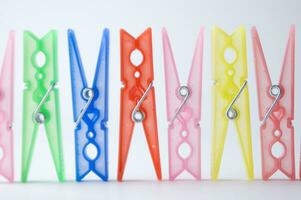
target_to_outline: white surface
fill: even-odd
[[[15,103],[14,135],[15,139],[15,165],[16,179],[19,180],[21,159],[22,95],[23,86],[22,73],[22,34],[23,30],[30,30],[41,37],[51,28],[57,29],[59,33],[59,65],[61,110],[63,142],[66,167],[66,176],[68,180],[74,180],[74,145],[68,51],[67,40],[67,28],[73,28],[76,34],[87,78],[91,84],[94,71],[101,37],[102,29],[106,27],[110,28],[111,33],[110,72],[110,90],[109,141],[110,180],[116,180],[119,128],[119,102],[120,82],[119,29],[124,28],[136,37],[150,25],[153,29],[153,44],[157,113],[159,125],[159,135],[163,178],[168,178],[167,132],[161,28],[165,25],[169,34],[181,80],[185,81],[188,75],[193,53],[194,46],[200,26],[205,26],[205,40],[203,70],[203,88],[202,111],[202,177],[208,179],[210,175],[211,101],[211,42],[210,31],[213,25],[217,25],[230,33],[238,26],[242,24],[246,26],[248,43],[249,87],[251,101],[254,162],[255,176],[260,179],[261,173],[258,111],[251,40],[249,31],[252,25],[256,25],[258,29],[273,81],[278,81],[290,24],[296,23],[296,87],[295,124],[296,170],[299,171],[300,143],[300,133],[301,107],[299,103],[301,99],[300,71],[300,31],[301,23],[300,0],[254,0],[250,1],[234,0],[220,1],[214,0],[202,1],[198,0],[186,1],[177,0],[171,1],[153,0],[145,1],[133,0],[121,1],[109,0],[105,1],[95,0],[86,1],[80,0],[67,1],[57,0],[47,1],[29,0],[25,1],[7,0],[0,0],[0,57],[2,57],[9,30],[13,27],[17,32],[16,48]],[[206,181],[199,183],[187,182],[167,183],[147,182],[139,183],[133,182],[121,184],[114,182],[110,183],[58,184],[37,183],[25,185],[19,184],[0,184],[0,199],[14,199],[8,196],[33,197],[41,197],[48,199],[80,198],[89,195],[98,199],[105,197],[133,198],[142,199],[154,196],[168,196],[172,199],[183,199],[188,194],[199,199],[213,196],[225,199],[229,198],[256,197],[295,198],[300,198],[301,188],[299,182],[233,182],[229,181],[213,183]],[[139,124],[134,133],[125,173],[124,179],[145,180],[154,179],[155,175],[142,130]],[[233,125],[230,123],[220,175],[221,179],[245,179],[245,173],[240,151]],[[43,130],[39,133],[30,173],[29,179],[39,181],[48,180],[55,181],[56,178],[45,135]],[[189,178],[185,173],[182,177]],[[95,179],[94,175],[89,177],[91,179]],[[283,177],[276,174],[276,178]]]
[[[87,199],[91,200],[96,199],[102,199],[107,200],[111,199],[150,200],[164,200],[168,199],[175,200],[192,200],[201,199],[206,200],[223,199],[227,200],[230,199],[249,200],[254,199],[259,200],[274,199],[272,200],[295,199],[300,199],[300,190],[301,182],[279,181],[268,182],[256,181],[251,182],[245,181],[220,181],[216,182],[208,181],[197,182],[193,181],[165,182],[140,181],[140,182],[133,181],[121,183],[113,181],[115,182],[103,183],[88,182],[82,183],[63,183],[65,184],[39,182],[35,183],[8,185],[10,184],[0,184],[1,199],[47,199],[51,200],[56,199],[67,199],[74,200]]]

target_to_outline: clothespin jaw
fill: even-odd
[[[41,39],[37,38],[34,34],[28,31],[24,31],[24,78],[25,88],[23,94],[23,130],[22,153],[22,164],[21,181],[26,182],[27,180],[38,128],[40,124],[44,124],[52,156],[59,181],[64,181],[64,168],[62,147],[61,132],[59,98],[59,93],[55,85],[58,81],[57,60],[57,34],[55,30],[51,31]],[[40,55],[41,59],[44,55],[44,62],[38,62],[38,58]]]
[[[255,27],[252,28],[253,50],[254,54],[255,68],[257,84],[259,112],[259,117],[262,122],[260,130],[261,134],[262,173],[263,179],[268,180],[278,169],[282,172],[290,179],[295,180],[295,174],[294,143],[294,128],[291,121],[294,119],[294,72],[295,40],[295,29],[293,25],[290,30],[289,36],[282,68],[282,70],[278,84],[272,84],[270,76],[261,44],[257,31]],[[283,147],[284,151],[279,155],[274,154],[272,150],[274,145],[279,145]]]
[[[99,54],[94,77],[93,86],[89,89],[86,79],[84,70],[80,56],[74,32],[70,29],[68,32],[69,52],[71,80],[73,98],[73,108],[74,120],[76,124],[75,131],[76,170],[76,180],[81,181],[91,170],[104,181],[108,181],[108,130],[106,124],[108,120],[108,81],[109,59],[109,29],[104,29]],[[97,151],[96,156],[92,157],[86,152],[89,147],[94,147]]]
[[[212,164],[211,175],[213,180],[217,179],[221,162],[229,120],[233,120],[235,124],[246,168],[248,179],[253,179],[253,163],[252,152],[251,129],[250,122],[249,97],[247,83],[247,68],[246,45],[246,39],[244,27],[240,27],[231,35],[227,35],[225,32],[218,28],[214,28],[212,32],[212,48],[213,78],[214,82],[213,89],[213,119],[212,142]],[[229,51],[233,54],[232,58],[227,58],[226,55]]]
[[[202,67],[203,45],[203,28],[201,28],[197,41],[194,53],[193,60],[190,71],[188,82],[186,85],[180,85],[180,83],[170,43],[167,32],[164,28],[162,31],[163,45],[166,89],[167,117],[170,124],[168,128],[169,144],[169,176],[170,180],[173,180],[186,169],[195,179],[200,180],[201,176],[201,166],[200,159],[201,155],[200,148],[200,139],[201,131],[199,125],[201,114],[201,103]],[[187,144],[190,150],[190,155],[182,155],[179,153],[181,146]]]
[[[15,32],[11,30],[8,40],[4,58],[1,70],[0,81],[0,150],[2,153],[2,157],[0,157],[0,173],[4,178],[10,182],[13,182],[14,178],[13,153],[13,132],[12,128],[13,116],[13,97],[14,75],[14,52]]]
[[[136,39],[124,30],[120,30],[121,66],[121,80],[124,85],[121,89],[120,120],[119,158],[118,167],[118,181],[122,181],[129,148],[133,132],[135,122],[142,122],[146,138],[158,179],[161,180],[161,170],[159,149],[157,125],[154,87],[152,85],[154,79],[153,74],[152,45],[152,36],[151,29],[149,28]],[[137,67],[132,63],[130,57],[131,53],[137,49],[143,54],[143,60]]]

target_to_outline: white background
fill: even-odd
[[[63,144],[67,179],[69,183],[57,184],[55,172],[44,131],[41,129],[35,148],[29,179],[33,183],[25,184],[12,184],[0,183],[0,199],[9,199],[20,197],[59,199],[61,198],[80,199],[84,197],[95,198],[120,198],[149,199],[169,197],[173,199],[214,197],[247,199],[272,198],[299,197],[301,193],[301,186],[299,182],[278,181],[268,182],[245,182],[245,171],[236,134],[230,122],[220,174],[220,178],[228,181],[213,182],[209,181],[198,182],[188,181],[171,183],[167,182],[155,183],[155,174],[141,126],[136,126],[124,176],[124,180],[133,180],[130,182],[116,183],[119,128],[120,59],[119,52],[119,29],[124,28],[132,35],[137,36],[150,26],[153,30],[153,44],[156,96],[158,123],[163,179],[168,179],[167,126],[165,100],[165,93],[161,28],[165,26],[168,31],[181,80],[184,84],[187,79],[197,35],[201,26],[205,26],[205,39],[203,69],[202,127],[202,179],[210,179],[211,117],[211,85],[211,28],[216,25],[231,33],[238,25],[246,26],[249,70],[249,87],[251,107],[253,150],[255,175],[257,179],[261,179],[261,172],[258,109],[250,30],[253,25],[257,26],[273,82],[277,83],[287,41],[290,24],[296,24],[296,59],[295,122],[296,171],[299,175],[300,141],[300,129],[301,112],[300,79],[300,34],[299,29],[301,25],[300,1],[294,0],[241,1],[237,0],[219,1],[215,0],[205,1],[162,1],[158,0],[146,1],[131,0],[123,1],[75,1],[38,1],[30,0],[24,1],[0,0],[0,55],[3,56],[9,30],[13,29],[17,30],[16,41],[15,89],[14,125],[15,169],[16,182],[20,178],[22,118],[23,63],[22,34],[24,30],[30,30],[41,37],[51,29],[58,29],[59,49],[59,82],[61,109]],[[109,169],[111,182],[107,183],[91,182],[80,184],[73,183],[75,175],[74,142],[67,37],[67,28],[73,28],[76,34],[88,82],[92,83],[102,31],[107,26],[110,30],[110,50],[109,123]],[[280,174],[276,174],[273,178],[285,178]],[[90,175],[86,178],[96,180],[96,176]],[[186,173],[179,178],[191,178]]]

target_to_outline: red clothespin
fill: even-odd
[[[276,86],[272,84],[265,59],[262,48],[257,31],[255,27],[252,28],[252,32],[255,66],[256,72],[259,112],[259,116],[262,123],[260,130],[261,130],[261,142],[262,164],[262,175],[264,180],[268,180],[278,169],[282,172],[290,179],[295,180],[295,174],[294,143],[294,128],[291,121],[294,119],[294,72],[295,40],[295,27],[291,26],[290,32],[281,73],[279,82]],[[282,155],[274,155],[272,149],[274,145],[280,145],[283,149]]]
[[[146,138],[158,179],[161,180],[161,170],[159,148],[157,122],[156,117],[155,94],[153,84],[154,74],[153,76],[152,35],[151,28],[149,28],[136,39],[124,30],[120,30],[121,74],[121,80],[124,86],[121,90],[120,132],[119,145],[118,181],[122,181],[129,148],[133,132],[134,124],[137,123],[142,122]],[[143,56],[143,61],[137,66],[132,63],[130,58],[131,54],[134,50],[139,50]]]

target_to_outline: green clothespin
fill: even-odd
[[[38,129],[40,125],[45,125],[45,130],[47,135],[48,141],[59,181],[64,181],[64,166],[62,146],[59,98],[59,91],[55,87],[58,80],[57,61],[57,35],[56,31],[51,31],[41,39],[37,38],[33,33],[26,31],[24,33],[24,78],[25,88],[23,92],[23,126],[22,161],[21,181],[26,183],[29,170]]]

